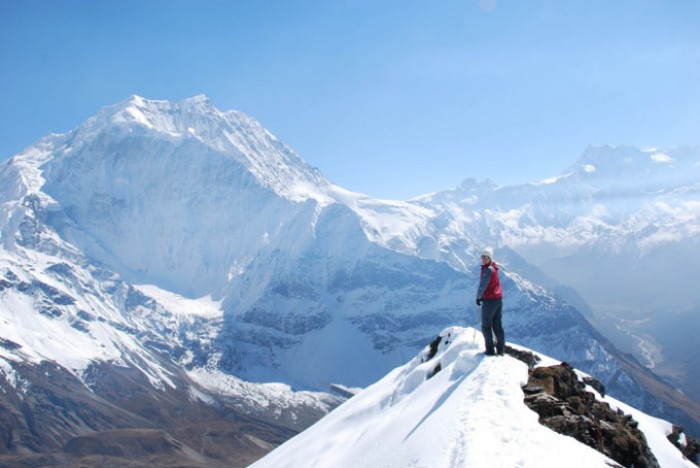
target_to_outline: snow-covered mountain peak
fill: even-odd
[[[158,158],[165,146],[183,149],[182,153],[215,153],[226,157],[219,161],[229,161],[240,164],[256,178],[260,184],[293,201],[300,202],[311,199],[326,203],[332,201],[324,192],[329,183],[318,170],[310,166],[292,150],[281,142],[254,119],[238,111],[222,112],[203,94],[177,102],[152,100],[137,96],[132,96],[118,104],[106,107],[66,136],[68,147],[65,153],[55,154],[58,158],[93,158],[98,154],[111,158],[121,158],[130,151],[126,146],[137,144],[140,158]],[[143,143],[146,139],[153,142],[161,141],[156,147],[144,148]]]
[[[299,210],[312,212],[309,229],[314,230],[313,217],[330,204],[345,205],[357,215],[367,236],[374,240],[387,244],[432,214],[429,210],[411,203],[374,200],[333,185],[254,119],[238,111],[219,112],[206,96],[201,95],[178,102],[150,100],[136,95],[104,109],[73,131],[48,137],[27,149],[3,167],[3,200],[20,200],[30,193],[38,197],[44,210],[50,206],[60,234],[75,240],[94,258],[116,267],[119,272],[147,272],[128,277],[135,281],[151,282],[192,297],[221,293],[221,289],[206,289],[217,283],[222,289],[232,276],[226,272],[236,271],[249,262],[251,253],[275,244],[283,235],[274,219]],[[221,255],[222,244],[211,240],[211,232],[223,233],[227,255]],[[203,264],[191,262],[210,255],[215,258]],[[210,271],[212,276],[202,275],[201,268]],[[293,206],[310,202],[309,207]]]
[[[209,97],[204,94],[199,94],[185,99],[181,101],[183,106],[204,107],[214,107],[213,103]]]
[[[150,100],[134,94],[117,105],[105,107],[101,113],[103,114],[102,120],[107,120],[112,122],[127,121],[131,120],[158,131],[181,133],[191,127],[182,127],[188,124],[195,124],[192,118],[193,114],[208,115],[210,121],[222,117],[223,113],[216,109],[212,101],[205,95],[201,94],[196,96],[184,99],[178,102],[173,102],[165,100]]]

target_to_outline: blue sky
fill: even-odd
[[[254,117],[338,185],[379,198],[407,199],[428,192],[455,187],[465,178],[490,179],[501,185],[538,181],[567,169],[590,144],[653,146],[700,145],[700,0],[456,0],[256,1],[1,0],[0,15],[0,159],[12,156],[47,133],[71,130],[100,109],[135,94],[152,99],[177,100],[204,93],[222,110],[237,109]]]

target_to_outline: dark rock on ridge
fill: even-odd
[[[660,466],[648,445],[643,432],[639,430],[637,422],[631,416],[612,409],[607,403],[597,400],[592,392],[586,391],[586,384],[579,380],[573,368],[566,362],[556,366],[538,367],[530,370],[528,382],[523,388],[526,406],[539,414],[540,423],[561,434],[568,435],[608,456],[625,467],[648,468],[656,468]]]
[[[694,438],[684,433],[684,428],[674,425],[672,433],[667,436],[668,440],[682,452],[684,456],[697,465],[698,465],[698,455],[700,452],[700,440]],[[684,442],[681,442],[681,438],[685,438]]]

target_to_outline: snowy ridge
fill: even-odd
[[[455,328],[443,330],[441,344],[432,358],[428,347],[408,363],[391,371],[388,375],[358,394],[306,431],[290,440],[253,465],[257,468],[272,467],[402,467],[406,466],[475,467],[511,466],[528,467],[601,467],[616,466],[615,462],[602,454],[570,437],[561,435],[539,424],[538,415],[524,405],[522,387],[527,381],[527,365],[510,357],[487,357],[480,353],[483,348],[483,337],[473,329]],[[693,467],[665,437],[671,432],[669,423],[645,415],[611,398],[604,398],[614,407],[621,407],[637,419],[662,467]],[[545,362],[549,365],[557,362],[545,357]],[[435,374],[438,362],[442,368]]]

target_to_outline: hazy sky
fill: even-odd
[[[354,0],[141,1],[125,0],[0,0],[0,160],[12,156],[47,133],[69,131],[106,105],[118,103],[134,93],[150,99],[177,100],[204,93],[222,110],[237,109],[254,117],[338,185],[377,197],[403,199],[458,185],[464,178],[491,179],[501,185],[537,181],[565,170],[591,144],[668,147],[700,144],[700,0]]]

